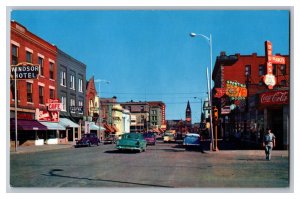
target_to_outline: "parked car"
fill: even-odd
[[[147,143],[147,145],[155,145],[156,143],[156,137],[155,133],[151,132],[146,132],[148,133],[144,133],[143,136]]]
[[[175,142],[176,141],[175,136],[173,133],[170,133],[168,132],[164,134],[163,139],[164,142]]]
[[[203,153],[201,142],[201,136],[199,134],[193,133],[187,133],[183,141],[183,146],[187,149],[192,149],[201,150]]]
[[[98,146],[100,142],[100,141],[96,134],[92,133],[88,134],[86,134],[82,135],[81,139],[77,141],[76,142],[75,148],[76,147],[78,147],[89,146],[89,147],[93,145],[97,145]]]
[[[141,152],[142,151],[146,151],[146,147],[147,143],[142,134],[133,132],[129,132],[131,133],[126,133],[121,136],[121,139],[117,140],[116,143],[116,148],[119,150],[133,150]]]
[[[103,143],[104,144],[112,144],[116,142],[116,138],[115,135],[108,135],[108,136],[104,138]]]

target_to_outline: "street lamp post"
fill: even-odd
[[[100,90],[100,86],[101,82],[103,82],[107,84],[111,83],[110,82],[106,80],[100,79],[96,79],[95,82],[99,83],[98,95],[99,97],[99,119],[98,117],[99,124],[99,128],[101,128],[102,121],[101,112],[101,105]],[[100,138],[101,137],[100,135],[100,131],[99,134]]]
[[[213,134],[212,119],[212,37],[211,33],[209,37],[208,37],[202,34],[197,34],[192,32],[190,35],[192,37],[200,36],[206,40],[208,41],[210,49],[210,82],[208,77],[207,79],[207,83],[209,91],[208,92],[209,103],[210,111],[210,122],[211,140],[211,150],[217,150],[217,146],[214,147],[214,138]],[[208,76],[208,68],[207,70],[207,78]]]

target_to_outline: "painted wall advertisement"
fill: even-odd
[[[36,118],[38,121],[55,122],[59,122],[59,113],[62,107],[62,103],[60,103],[58,99],[52,100],[53,99],[49,99],[48,102],[47,104],[46,102],[47,110],[44,110],[36,109]]]

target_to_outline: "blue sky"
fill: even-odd
[[[273,53],[289,54],[289,12],[284,10],[242,10],[238,11],[230,10],[89,10],[83,11],[41,10],[13,10],[10,18],[19,22],[35,34],[53,44],[76,59],[87,65],[87,79],[94,75],[96,79],[104,79],[110,81],[110,84],[101,84],[101,97],[108,97],[117,96],[119,103],[131,100],[140,101],[160,100],[166,103],[166,119],[184,119],[187,100],[191,103],[193,122],[198,122],[200,118],[200,98],[205,99],[207,90],[206,79],[206,67],[210,67],[209,46],[206,40],[200,37],[190,38],[189,33],[194,32],[206,35],[212,34],[213,50],[213,66],[220,51],[226,51],[227,55],[238,53],[243,54],[251,54],[255,52],[259,55],[264,55],[264,41],[269,40],[273,43]]]

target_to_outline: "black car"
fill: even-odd
[[[82,135],[82,138],[80,140],[76,141],[76,143],[75,147],[80,147],[89,146],[89,147],[93,145],[95,145],[99,146],[100,140],[97,136],[96,134],[92,133],[88,134],[86,134]]]

